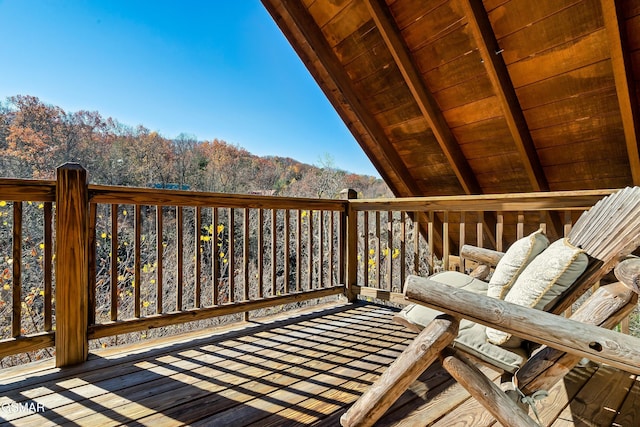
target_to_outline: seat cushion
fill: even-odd
[[[543,310],[547,304],[565,292],[585,270],[588,264],[588,258],[583,250],[570,244],[567,239],[562,239],[553,243],[530,263],[520,275],[505,297],[505,301],[520,305]],[[506,345],[511,338],[510,334],[491,328],[487,328],[487,336],[492,343],[498,345]]]
[[[465,352],[474,356],[488,364],[508,372],[513,373],[519,368],[527,357],[527,352],[521,348],[504,348],[490,343],[487,339],[485,326],[463,319],[460,323],[458,336],[453,343],[453,347],[458,348]],[[441,273],[434,274],[430,279],[442,283],[479,294],[487,294],[487,283],[456,271],[446,271]],[[409,304],[394,319],[399,323],[413,325],[412,329],[421,330],[437,316],[443,313],[418,304]]]
[[[529,264],[533,260],[549,246],[549,239],[544,235],[542,228],[535,232],[525,237],[518,240],[512,244],[498,263],[492,276],[489,282],[487,295],[494,298],[503,299],[511,288],[519,276]]]

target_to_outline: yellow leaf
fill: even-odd
[[[41,202],[38,206],[39,209],[43,209],[44,208],[44,204],[42,203]]]
[[[151,279],[150,282],[151,284],[155,284],[156,282],[156,280],[155,279]]]
[[[144,301],[143,304],[142,304],[144,308],[148,307],[150,304],[150,302],[148,301]]]
[[[127,214],[127,210],[123,210],[123,216],[127,216],[128,212]]]
[[[223,230],[224,232],[224,228],[225,228],[223,224],[219,224],[217,227],[217,234],[220,234]]]
[[[45,248],[45,244],[44,243],[40,243],[39,245],[40,249],[44,250],[43,249]]]
[[[373,249],[369,249],[369,255],[373,255],[375,254],[375,250]]]
[[[200,239],[201,241],[205,241],[206,242],[210,241],[210,236],[202,235],[201,234]]]
[[[11,288],[12,287],[8,284],[4,284],[3,288],[5,291],[9,291]]]
[[[8,204],[7,203],[6,201],[0,201],[0,207],[4,207]]]
[[[108,233],[104,232],[102,233],[101,234],[101,238],[105,239],[107,238],[107,234]]]

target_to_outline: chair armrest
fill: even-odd
[[[621,262],[615,267],[614,272],[616,278],[626,286],[632,289],[635,293],[640,294],[640,258],[636,257],[629,257]]]
[[[460,256],[466,259],[482,264],[492,266],[496,266],[501,258],[505,255],[503,252],[496,251],[488,249],[465,244],[462,248],[460,252]]]
[[[405,294],[408,300],[460,318],[464,318],[502,331],[582,357],[610,365],[631,373],[640,374],[640,339],[595,326],[579,322],[546,312],[481,295],[416,276],[408,276]]]

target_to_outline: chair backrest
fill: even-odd
[[[590,209],[582,214],[569,233],[567,237],[570,243],[583,249],[590,259],[587,269],[565,293],[549,303],[544,309],[557,314],[561,313],[573,304],[586,290],[594,285],[612,270],[619,261],[629,255],[640,246],[640,187],[627,187],[600,200]]]

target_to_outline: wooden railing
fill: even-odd
[[[541,226],[554,238],[566,234],[581,212],[612,191],[603,190],[552,193],[366,200],[348,200],[328,200],[207,193],[88,185],[86,171],[77,165],[65,165],[58,170],[57,181],[0,180],[0,328],[0,357],[55,347],[58,367],[86,360],[90,341],[136,332],[144,335],[148,330],[228,315],[246,319],[271,308],[341,294],[350,298],[376,298],[404,304],[402,286],[408,274],[427,275],[439,269],[469,269],[457,255],[465,242],[503,250],[516,239]],[[33,310],[37,310],[38,322],[32,321]]]
[[[92,248],[89,277],[93,282],[89,288],[95,290],[89,297],[89,339],[98,338],[238,313],[245,313],[246,320],[250,311],[311,299],[345,293],[341,271],[332,266],[344,265],[343,230],[346,201],[217,194],[89,186],[90,214],[89,240]],[[99,269],[109,270],[108,281],[99,282]],[[97,301],[97,294],[109,294],[105,301]],[[106,287],[110,292],[97,292]]]
[[[53,202],[55,201],[56,185],[54,181],[46,181],[3,179],[0,184],[0,358],[6,355],[33,351],[54,346],[54,323],[53,314],[55,306],[53,295],[53,250],[54,246],[53,223]]]
[[[355,257],[350,260],[353,270],[351,274],[357,287],[354,292],[369,297],[404,303],[403,286],[407,273],[425,276],[441,270],[455,269],[468,272],[470,266],[457,256],[463,245],[468,244],[504,251],[514,241],[542,227],[553,241],[567,234],[581,213],[613,190],[594,190],[587,191],[470,196],[460,196],[405,198],[386,200],[350,200],[350,207],[358,221],[352,228],[358,231],[353,245],[357,248]]]

